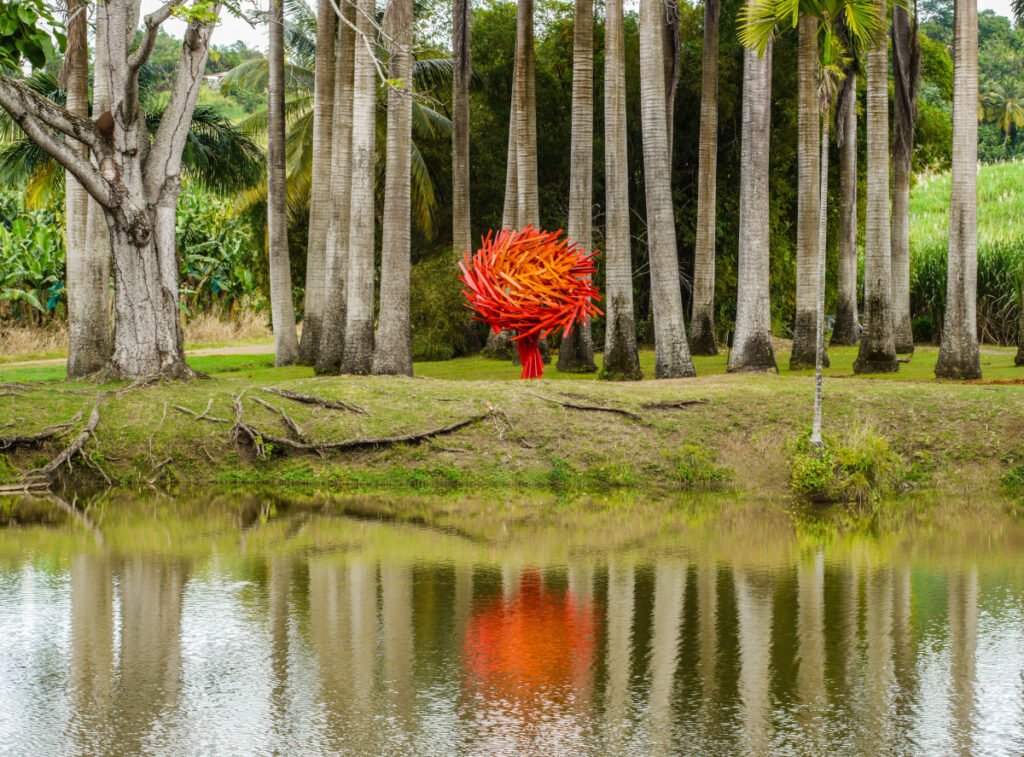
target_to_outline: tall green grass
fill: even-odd
[[[1013,162],[981,166],[978,176],[978,321],[979,337],[986,342],[1002,344],[1016,343],[1020,314],[1022,276],[1024,272],[1024,163]],[[920,178],[911,195],[911,306],[915,321],[916,338],[937,340],[940,336],[946,293],[946,267],[949,219],[950,177],[949,173]]]

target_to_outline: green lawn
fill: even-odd
[[[188,362],[196,369],[211,375],[228,375],[256,380],[287,380],[314,376],[312,369],[303,367],[273,368],[273,355],[221,355],[191,357]],[[519,379],[520,369],[509,362],[473,356],[438,362],[416,363],[415,375],[434,379],[494,381]],[[1024,368],[1014,366],[1015,347],[984,346],[982,357],[983,380],[1003,380],[1024,379]],[[908,381],[932,381],[939,348],[932,346],[919,346],[910,362],[901,363],[898,373],[871,376],[878,379]],[[0,367],[0,381],[62,381],[65,377],[64,365],[8,368]],[[831,364],[825,376],[838,378],[854,376],[852,367],[857,354],[855,346],[829,349]],[[727,356],[724,352],[716,357],[695,357],[694,362],[699,377],[726,373]],[[559,372],[553,364],[545,367],[544,378],[558,380],[596,380],[595,374],[569,374]],[[641,352],[641,364],[646,380],[654,377],[654,352]],[[781,375],[812,375],[814,370],[791,372],[788,368],[789,353],[781,352],[778,357]]]

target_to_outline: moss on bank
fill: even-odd
[[[525,382],[389,378],[309,377],[307,369],[269,369],[257,366],[220,372],[212,380],[150,386],[105,395],[96,438],[85,445],[92,465],[79,460],[73,470],[74,486],[102,482],[103,473],[119,486],[174,490],[197,486],[281,487],[298,491],[423,493],[516,490],[596,492],[633,489],[654,492],[724,488],[785,497],[790,489],[792,444],[809,426],[813,385],[810,375],[707,375],[694,379],[623,384],[559,379]],[[874,429],[903,461],[928,474],[920,483],[948,493],[988,491],[998,496],[1003,476],[1024,453],[1019,431],[1024,408],[1024,387],[1016,385],[952,384],[910,380],[913,372],[901,366],[902,381],[850,377],[826,382],[825,423],[827,435],[863,425]],[[79,382],[32,382],[8,390],[0,401],[0,433],[36,432],[89,408],[98,392],[117,388]],[[311,454],[269,444],[267,460],[229,441],[234,396],[243,391],[244,420],[269,436],[289,437],[278,410],[284,409],[309,441],[321,442],[415,434],[488,413],[487,417],[460,430],[416,444]],[[0,455],[0,479],[8,483],[53,458],[68,436],[37,449],[18,449]],[[261,391],[268,385],[356,404],[368,410],[366,415],[301,404]],[[551,397],[570,404],[616,407],[640,417],[554,405]],[[179,406],[227,420],[223,423],[201,421],[174,408]],[[704,401],[663,410],[645,406],[681,400]],[[847,362],[843,351],[833,351],[833,366]]]

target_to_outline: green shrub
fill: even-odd
[[[731,477],[730,470],[717,465],[715,455],[712,451],[695,444],[686,444],[673,456],[674,476],[677,482],[687,489],[700,489],[705,490],[720,489],[727,485]]]
[[[1010,493],[1019,494],[1024,494],[1024,465],[1018,465],[1005,474],[1002,479],[1002,484]]]
[[[470,322],[453,258],[445,255],[418,262],[412,269],[410,285],[410,323],[412,356],[415,361],[433,361],[446,360],[465,353],[467,330]]]
[[[826,437],[822,449],[811,445],[809,432],[798,438],[792,460],[791,490],[799,497],[814,502],[856,502],[862,504],[892,492],[908,483],[910,470],[885,439],[868,426],[861,426],[849,432],[840,442]]]

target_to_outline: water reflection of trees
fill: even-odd
[[[116,557],[101,549],[80,552],[66,563],[71,600],[67,687],[70,714],[63,735],[67,752],[203,751],[202,733],[173,725],[187,722],[200,697],[212,723],[219,708],[261,706],[269,717],[255,719],[246,744],[282,748],[312,741],[319,751],[357,753],[530,753],[552,744],[556,753],[675,753],[693,751],[768,754],[786,744],[800,744],[812,753],[978,753],[987,745],[980,721],[1004,723],[999,736],[1013,748],[1024,749],[1024,691],[994,716],[985,698],[985,633],[993,630],[1024,645],[1020,576],[999,574],[1000,583],[1016,588],[1015,601],[991,599],[984,570],[959,563],[945,569],[848,550],[837,560],[821,547],[787,561],[711,560],[702,555],[585,554],[547,565],[496,552],[490,560],[418,560],[396,537],[364,551],[347,531],[345,551],[324,550],[324,534],[315,534],[317,549],[251,554],[257,534],[250,534],[248,562],[203,562],[147,556]],[[189,605],[188,584],[218,577],[246,582],[247,601],[222,602],[210,615],[231,619],[225,627],[261,629],[266,665],[249,671],[264,692],[242,702],[190,687],[188,659],[227,652],[230,647],[198,647],[182,629],[199,610]],[[1002,676],[1021,679],[1020,658],[1002,661]],[[17,698],[19,681],[8,687]]]

